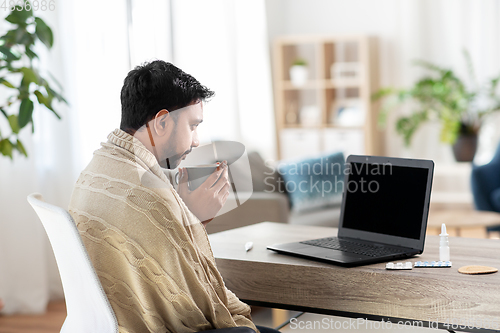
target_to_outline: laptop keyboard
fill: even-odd
[[[326,238],[304,241],[299,243],[325,248],[343,251],[346,252],[373,257],[379,257],[389,255],[395,255],[404,253],[401,249],[388,247],[379,246],[342,239],[335,237]]]

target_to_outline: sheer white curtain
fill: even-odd
[[[35,106],[34,121],[37,132],[32,136],[28,127],[22,134],[22,140],[27,147],[29,158],[27,159],[17,154],[13,162],[4,157],[0,158],[0,294],[6,305],[3,313],[36,313],[44,311],[47,302],[50,297],[61,297],[62,295],[57,269],[43,228],[26,200],[27,195],[33,192],[42,192],[48,200],[63,205],[70,189],[72,162],[70,146],[72,141],[67,135],[70,122],[69,112],[66,106],[58,104],[57,109],[63,117],[63,121],[57,121],[49,111]],[[43,49],[38,50],[44,66],[53,61],[61,61],[60,54],[56,51],[60,46],[61,41],[57,40],[50,59]],[[49,12],[41,16],[54,28],[55,13]],[[51,72],[60,80],[60,73],[55,67]],[[6,93],[2,90],[0,96],[5,99]],[[4,26],[5,30],[10,27]]]
[[[160,59],[165,61],[172,62],[171,18],[170,9],[170,0],[129,0],[131,5],[130,16],[131,23],[130,30],[130,55],[131,67],[134,67],[146,61]]]
[[[6,304],[3,313],[35,313],[44,311],[49,298],[62,298],[62,290],[55,262],[43,228],[25,198],[32,192],[41,192],[48,202],[67,208],[76,177],[90,159],[93,151],[99,147],[99,143],[106,140],[106,135],[119,125],[120,106],[119,95],[122,81],[129,69],[126,5],[123,0],[95,1],[58,1],[55,11],[37,12],[52,27],[55,37],[54,47],[50,53],[41,52],[41,61],[63,86],[63,93],[71,105],[58,105],[58,109],[62,114],[64,120],[58,121],[46,110],[39,109],[35,111],[36,132],[32,137],[27,129],[23,136],[30,154],[28,160],[18,156],[14,162],[0,157],[0,296]]]
[[[220,139],[240,141],[249,149],[258,149],[265,158],[275,158],[274,115],[272,97],[271,74],[268,45],[265,0],[247,0],[234,1],[230,0],[175,0],[172,7],[173,21],[174,61],[177,66],[195,77],[203,84],[215,91],[216,95],[204,108],[204,123],[199,128],[200,137],[203,142],[209,142]]]
[[[54,48],[48,53],[41,52],[42,63],[61,83],[70,106],[57,105],[64,119],[58,122],[46,109],[35,113],[36,131],[34,137],[25,132],[23,136],[30,154],[28,160],[20,157],[13,162],[5,158],[0,158],[0,294],[6,305],[2,313],[34,313],[43,312],[49,299],[62,298],[63,294],[55,261],[43,228],[26,200],[28,193],[41,192],[48,202],[67,208],[75,180],[90,160],[93,152],[114,128],[120,127],[120,91],[124,78],[131,68],[147,60],[162,59],[171,62],[170,3],[163,0],[109,0],[104,2],[96,0],[84,1],[69,0],[57,2],[56,10],[52,12],[36,12],[52,27],[55,37]]]

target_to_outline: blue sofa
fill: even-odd
[[[477,210],[499,212],[500,214],[500,145],[499,145],[493,159],[487,164],[479,166],[473,165],[471,176],[471,187],[475,206]],[[498,226],[488,228],[488,231],[500,231],[500,225]]]
[[[335,177],[343,179],[343,174],[339,175],[331,174],[326,175],[313,173],[314,174],[289,172],[295,163],[284,163],[280,161],[273,170],[256,151],[248,153],[253,188],[253,192],[247,201],[235,209],[224,212],[227,207],[235,207],[230,198],[221,212],[222,214],[216,217],[206,227],[207,233],[212,233],[253,224],[265,221],[269,221],[293,224],[337,227],[339,222],[342,193],[335,191],[329,192],[328,197],[313,191],[297,191],[290,193],[284,190],[284,182],[299,184],[304,181],[322,184],[329,180],[333,185],[337,182]],[[314,158],[295,161],[298,166],[309,163],[313,165],[320,163],[326,168],[327,162],[332,163],[344,164],[344,155],[336,153],[318,156]],[[236,169],[233,169],[233,177],[245,177],[238,173]],[[338,167],[333,170],[339,172]],[[317,168],[310,171],[318,171]],[[278,186],[281,180],[282,185]]]

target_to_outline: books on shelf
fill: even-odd
[[[359,80],[361,77],[361,64],[358,62],[334,62],[330,68],[330,72],[331,80],[335,82],[335,81],[350,80]]]

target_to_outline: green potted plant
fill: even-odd
[[[290,68],[290,79],[293,85],[296,86],[302,86],[307,82],[308,76],[308,71],[307,62],[305,59],[301,58],[297,58],[292,64]]]
[[[430,74],[419,80],[409,89],[384,88],[375,93],[372,98],[376,100],[384,98],[379,120],[382,125],[386,124],[387,113],[404,104],[410,104],[414,108],[409,114],[400,116],[396,122],[396,132],[403,136],[405,144],[409,145],[416,130],[424,123],[430,120],[438,120],[441,124],[440,141],[453,145],[453,151],[457,161],[472,161],[477,147],[477,136],[485,116],[500,109],[500,95],[497,91],[500,75],[481,85],[476,84],[474,72],[469,53],[465,50],[464,53],[471,81],[469,87],[450,69],[440,67],[425,61],[415,61],[416,65],[430,70]]]
[[[0,83],[8,91],[8,96],[4,101],[0,101],[0,114],[4,116],[11,130],[0,132],[0,153],[13,159],[13,151],[17,151],[27,157],[27,152],[19,137],[20,131],[31,123],[32,133],[34,129],[33,120],[34,103],[41,105],[54,113],[56,117],[61,119],[53,106],[54,99],[62,102],[67,103],[63,96],[52,87],[48,80],[42,77],[38,64],[39,57],[34,50],[35,43],[39,41],[49,50],[53,44],[53,33],[49,26],[39,17],[34,16],[30,2],[26,0],[23,5],[16,5],[5,20],[14,26],[0,37]]]

